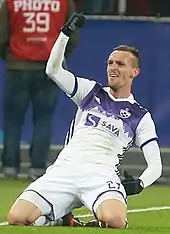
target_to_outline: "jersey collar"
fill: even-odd
[[[102,88],[106,91],[111,99],[117,102],[121,101],[125,101],[129,102],[133,104],[135,102],[133,94],[131,93],[129,97],[125,98],[117,98],[113,97],[110,93],[110,89],[111,88],[107,87]]]

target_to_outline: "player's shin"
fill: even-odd
[[[49,218],[47,217],[49,216],[41,216],[34,222],[33,226],[61,226],[63,225],[63,221],[62,219],[58,219],[54,220],[54,221]]]
[[[66,215],[59,219],[53,220],[52,220],[47,216],[41,216],[34,222],[33,226],[70,226],[74,227],[79,226],[84,226],[84,223],[78,219],[79,218],[74,217],[72,213],[70,213]]]

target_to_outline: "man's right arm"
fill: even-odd
[[[0,8],[0,23],[1,21],[0,26],[0,57],[3,59],[5,59],[5,56],[9,41],[9,15],[7,7],[7,3],[6,0],[2,0]]]
[[[75,76],[71,73],[63,68],[62,65],[64,59],[64,55],[67,43],[68,43],[69,37],[67,36],[62,32],[61,32],[58,37],[55,43],[54,44],[49,57],[46,67],[46,74],[67,94],[71,95],[74,89],[75,83]]]
[[[77,31],[73,33],[68,42],[66,47],[65,54],[65,58],[67,59],[71,54],[74,49],[78,43],[79,41],[79,31]],[[76,10],[75,4],[73,0],[67,0],[68,4],[68,9],[67,16],[66,20],[70,20],[69,19]]]
[[[78,78],[73,74],[62,67],[62,62],[63,64],[65,50],[73,29],[71,27],[75,28],[73,24],[75,23],[75,18],[74,15],[67,24],[63,28],[59,36],[54,44],[49,57],[46,68],[46,73],[63,91],[70,97],[71,97],[76,104],[79,105],[81,101],[94,86],[96,82],[86,79]],[[67,28],[68,26],[68,30],[66,30]]]

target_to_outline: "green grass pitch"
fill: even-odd
[[[138,212],[128,212],[129,228],[125,230],[99,229],[101,228],[86,228],[56,227],[24,227],[4,226],[0,226],[0,233],[5,234],[14,234],[12,233],[21,234],[47,234],[45,233],[54,234],[84,234],[88,233],[91,234],[110,233],[115,232],[113,233],[142,234],[154,234],[158,233],[163,234],[170,234],[170,208],[165,210],[150,211]],[[128,205],[128,210],[141,209],[145,209],[145,208],[170,206],[170,186],[159,186],[154,185],[149,188],[145,189],[140,195],[134,196],[129,198]],[[7,214],[10,207],[17,197],[29,183],[28,181],[10,180],[5,180],[1,179],[0,182],[0,222],[6,221]],[[87,209],[83,208],[74,211],[75,215],[84,215],[89,213]],[[90,218],[83,218],[84,221]]]

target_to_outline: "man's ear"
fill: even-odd
[[[140,72],[140,68],[135,68],[133,72],[133,77],[134,77],[138,76]]]
[[[135,78],[135,77],[139,75],[140,71],[140,69],[138,68],[134,68],[134,69],[131,76],[129,77],[133,79]]]

